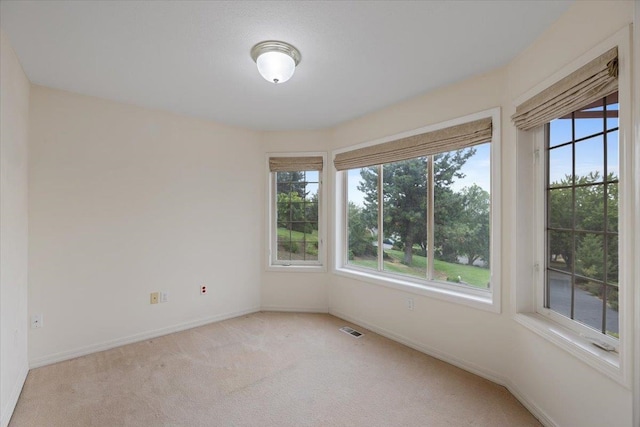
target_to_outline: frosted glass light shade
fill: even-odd
[[[298,65],[301,59],[300,52],[293,46],[287,43],[273,40],[257,43],[252,49],[250,53],[253,60],[256,62],[258,70],[265,80],[277,84],[286,82],[291,78],[295,71],[296,66]]]
[[[256,60],[258,71],[267,81],[275,83],[283,83],[290,79],[294,73],[295,69],[295,62],[291,56],[281,52],[274,51],[261,54]]]

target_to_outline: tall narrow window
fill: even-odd
[[[618,156],[618,93],[616,92],[567,115],[552,121],[546,125],[547,202],[546,213],[546,230],[547,251],[544,307],[615,338],[619,335],[618,298],[618,191],[619,179]]]
[[[271,240],[271,265],[318,265],[322,264],[321,249],[322,240],[321,229],[321,193],[323,157],[270,157],[270,164],[272,195],[271,204],[272,209]]]

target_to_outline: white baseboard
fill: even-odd
[[[25,365],[12,388],[7,402],[4,407],[1,408],[0,427],[7,427],[15,409],[17,403],[27,376],[29,370],[27,366]]]
[[[329,313],[329,309],[326,307],[317,308],[313,307],[294,307],[286,306],[288,307],[278,306],[262,306],[260,310],[267,312],[289,312],[312,313],[322,313],[324,314]]]
[[[256,307],[248,309],[212,316],[167,327],[136,334],[130,336],[108,341],[54,354],[44,356],[30,360],[29,367],[31,369],[63,361],[110,349],[124,345],[142,341],[208,324],[261,311],[260,307]]]
[[[507,388],[512,395],[521,403],[546,427],[557,427],[557,425],[539,406],[532,402],[507,378],[497,373],[456,357],[420,343],[363,320],[345,314],[335,310],[329,309],[329,313],[334,316],[363,327],[385,337],[433,357],[472,373]]]
[[[507,384],[503,384],[515,398],[526,408],[546,427],[558,427],[557,423],[554,422],[551,417],[547,416],[549,415],[537,405],[530,401],[511,381],[507,381]]]

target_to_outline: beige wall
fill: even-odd
[[[329,305],[331,312],[386,334],[410,345],[507,385],[538,416],[551,426],[632,426],[632,393],[628,388],[601,374],[563,350],[513,321],[510,297],[514,289],[512,268],[518,262],[512,249],[514,237],[511,233],[516,213],[516,132],[510,120],[517,98],[605,39],[633,21],[633,1],[598,2],[577,2],[540,38],[504,68],[393,106],[333,129],[332,148],[339,148],[380,138],[497,106],[502,107],[502,207],[501,239],[502,243],[502,314],[498,315],[415,295],[415,310],[409,312],[404,306],[404,297],[411,295],[400,291],[334,275],[330,276]]]
[[[29,312],[44,314],[44,328],[30,330],[29,353],[32,366],[201,323],[256,310],[260,307],[261,249],[257,243],[262,233],[263,205],[263,158],[257,133],[42,87],[34,86],[31,92],[29,194],[29,274]],[[150,292],[169,291],[169,303],[154,305],[149,304]],[[208,285],[208,296],[199,295],[199,284]]]
[[[30,84],[5,34],[0,30],[0,426],[6,426],[13,411],[28,370],[27,345],[27,258],[28,254],[27,191],[28,117]]]
[[[377,330],[400,341],[507,385],[550,426],[631,426],[631,391],[579,361],[568,353],[513,321],[510,300],[515,254],[510,250],[515,213],[516,152],[515,131],[509,119],[515,99],[633,20],[633,2],[599,2],[576,2],[558,22],[506,67],[395,105],[327,131],[258,133],[36,86],[31,89],[29,121],[29,314],[44,313],[45,328],[29,330],[29,361],[38,365],[253,310],[263,308],[314,311],[329,311]],[[266,152],[331,151],[499,106],[502,110],[502,156],[501,169],[502,314],[496,314],[327,273],[283,273],[266,270]],[[5,197],[5,146],[25,154],[28,82],[21,72],[5,73],[5,69],[19,70],[19,65],[2,37],[2,92],[3,240],[5,227]],[[10,209],[16,219],[17,241],[24,245],[26,224],[25,162],[15,169],[18,179]],[[23,348],[27,325],[20,307],[5,309],[5,256],[2,252],[2,355],[5,350],[5,317],[16,319]],[[329,199],[327,247],[334,246],[332,227],[334,181],[330,172],[325,187]],[[149,305],[149,292],[169,290],[169,303]],[[15,378],[24,367],[24,356],[9,364]],[[415,301],[414,311],[405,310],[404,298],[410,295]],[[209,296],[198,295],[200,283],[209,285]],[[18,248],[19,261],[26,263],[25,245]],[[8,113],[18,114],[18,121],[4,120]],[[14,276],[22,280],[25,269],[18,269]],[[2,383],[5,390],[5,361],[3,356]],[[15,291],[25,293],[25,285],[19,285]],[[23,301],[19,294],[8,301]]]
[[[261,266],[264,270],[261,287],[261,307],[265,310],[276,310],[322,312],[328,312],[328,301],[327,290],[328,272],[314,272],[270,271],[266,269],[269,246],[267,231],[268,226],[266,217],[263,221],[265,225],[264,242],[264,254]],[[325,151],[331,134],[327,131],[295,132],[262,132],[262,145],[265,155],[265,163],[267,153],[308,152]],[[324,183],[324,197],[329,196],[329,183]],[[265,183],[265,196],[268,192],[267,187],[269,183]],[[330,246],[331,242],[325,243]]]
[[[598,426],[609,425],[632,426],[632,395],[630,390],[609,379],[530,331],[516,324],[514,331],[511,364],[508,376],[528,398],[544,411],[559,426]],[[505,113],[510,116],[515,110],[515,101],[528,91],[583,54],[633,21],[633,1],[595,1],[591,2],[576,2],[565,15],[508,66],[508,102],[505,106]],[[510,201],[509,228],[515,216],[515,189],[512,185],[517,181],[515,135],[515,128],[507,125],[503,132],[506,140],[511,142],[505,151],[503,167],[504,176],[503,181],[507,186],[505,199]],[[509,269],[517,264],[516,258],[504,263]],[[512,277],[510,269],[504,277]]]

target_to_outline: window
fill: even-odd
[[[552,121],[546,125],[545,157],[546,161],[546,239],[547,253],[545,269],[546,274],[543,307],[568,319],[572,319],[601,333],[615,338],[619,337],[618,248],[618,188],[619,184],[618,149],[618,92],[591,103],[576,111]]]
[[[375,166],[348,170],[348,206],[347,229],[348,265],[429,280],[461,284],[483,289],[489,289],[490,274],[490,142],[464,149]]]
[[[499,172],[494,160],[498,154],[497,135],[492,130],[499,118],[499,110],[495,109],[464,119],[459,119],[434,131],[419,130],[407,136],[338,153],[334,162],[341,175],[337,178],[343,182],[341,200],[337,200],[343,212],[340,238],[343,243],[337,262],[339,272],[375,278],[381,284],[436,296],[485,308],[488,302],[493,310],[499,310],[492,275],[495,247],[493,236],[498,212],[491,207],[498,197],[494,190],[497,184],[491,175]]]
[[[270,264],[276,266],[321,266],[323,261],[322,250],[323,239],[322,234],[322,172],[324,160],[322,156],[315,156],[297,157],[269,157],[271,195],[270,254]]]
[[[635,239],[637,239],[638,217],[634,204],[638,172],[633,157],[629,28],[625,27],[610,38],[592,49],[525,94],[517,101],[513,120],[518,131],[514,162],[517,173],[515,187],[516,202],[513,212],[514,259],[512,303],[516,321],[598,371],[627,387],[631,385],[633,353],[631,342],[634,315],[633,296]]]

